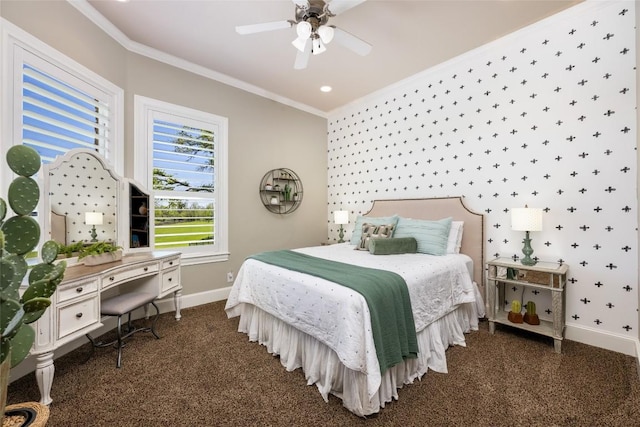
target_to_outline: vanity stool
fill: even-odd
[[[157,339],[161,339],[155,331],[155,326],[159,316],[159,309],[155,302],[156,295],[150,293],[140,292],[129,292],[101,301],[101,315],[108,316],[117,316],[117,338],[109,342],[96,342],[89,334],[85,334],[92,344],[92,352],[95,347],[101,348],[113,345],[118,350],[117,357],[117,368],[121,367],[122,348],[127,344],[123,340],[138,332],[152,332]],[[157,312],[152,322],[150,327],[133,328],[131,322],[131,313],[136,309],[147,305],[152,304]],[[123,336],[122,328],[122,316],[128,313],[128,320],[126,332]]]

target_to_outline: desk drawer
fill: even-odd
[[[98,282],[97,278],[92,280],[79,281],[72,284],[64,285],[63,287],[59,287],[56,293],[57,297],[57,302],[61,303],[78,298],[82,298],[86,297],[91,294],[97,293],[98,287]]]
[[[96,295],[92,297],[87,298],[66,306],[58,308],[58,328],[57,339],[61,339],[81,330],[86,327],[99,322],[99,297]]]
[[[180,259],[181,258],[178,257],[162,261],[162,265],[161,269],[164,270],[170,269],[180,265]]]
[[[126,270],[117,272],[103,276],[102,289],[107,289],[112,286],[116,285],[120,283],[136,279],[136,278],[156,274],[159,266],[157,262],[151,263],[136,266]]]
[[[175,268],[175,269],[163,272],[162,276],[161,291],[161,295],[168,291],[180,287],[180,272],[179,268]]]

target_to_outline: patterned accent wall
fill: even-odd
[[[367,213],[375,199],[463,196],[468,207],[485,214],[486,257],[521,257],[523,233],[510,230],[510,208],[529,206],[543,209],[543,231],[531,233],[534,256],[541,260],[569,264],[566,309],[567,324],[637,338],[638,312],[637,184],[636,152],[634,3],[629,1],[585,2],[550,18],[431,69],[331,114],[328,127],[328,217],[331,239],[337,239],[337,228],[331,221],[333,210],[349,209],[351,228],[358,214]],[[551,305],[549,293],[526,290],[523,302],[535,301],[541,318],[551,319]],[[512,288],[504,302],[521,297],[522,289]]]

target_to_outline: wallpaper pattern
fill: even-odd
[[[569,264],[566,304],[566,323],[632,337],[638,336],[636,155],[634,3],[629,1],[584,3],[429,70],[356,104],[330,114],[328,129],[328,214],[331,239],[337,239],[337,228],[331,221],[333,210],[350,210],[349,236],[357,215],[368,212],[374,199],[463,196],[467,207],[485,214],[486,258],[521,256],[523,233],[510,230],[510,208],[526,206],[544,208],[543,231],[531,233],[536,258]],[[541,318],[551,319],[551,301],[549,293],[526,290],[523,301],[535,301]],[[522,290],[514,286],[506,296],[505,303],[520,297]]]

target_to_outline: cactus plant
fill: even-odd
[[[526,312],[523,318],[524,322],[525,322],[532,325],[539,325],[540,323],[539,317],[536,313],[536,306],[534,302],[533,301],[529,301],[526,305]]]
[[[0,197],[0,364],[10,357],[11,368],[16,366],[27,356],[34,342],[35,331],[29,324],[40,318],[50,304],[50,298],[62,280],[66,266],[64,261],[54,265],[58,252],[58,244],[52,240],[44,243],[40,252],[41,263],[29,268],[25,258],[38,244],[40,237],[39,223],[30,215],[39,202],[39,188],[37,182],[31,177],[38,172],[41,165],[40,155],[32,148],[22,145],[17,145],[8,150],[6,157],[10,169],[19,176],[10,184],[8,191],[8,203],[12,211],[16,214],[5,221],[8,209],[5,200]],[[20,287],[29,270],[27,287],[20,297]]]
[[[534,302],[533,301],[529,301],[526,305],[526,312],[530,314],[531,315],[536,315],[536,306]]]
[[[511,304],[511,311],[515,313],[520,313],[521,311],[521,305],[520,301],[516,300],[513,300]]]
[[[521,302],[518,300],[513,300],[511,304],[511,310],[508,314],[508,320],[512,322],[513,323],[522,323],[523,321],[523,317],[521,313]]]

